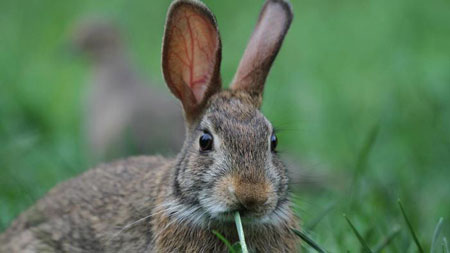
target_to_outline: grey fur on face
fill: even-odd
[[[241,209],[239,200],[233,196],[234,186],[224,187],[224,192],[215,194],[215,189],[219,181],[228,176],[235,177],[242,183],[262,183],[270,185],[272,193],[259,211],[258,216],[267,215],[274,211],[279,201],[286,198],[287,183],[286,170],[276,154],[270,150],[270,137],[273,133],[273,129],[270,123],[256,107],[241,100],[237,97],[222,96],[219,94],[212,97],[207,111],[189,136],[191,140],[185,150],[199,150],[198,140],[201,134],[206,131],[212,133],[214,140],[214,148],[209,152],[187,152],[183,155],[182,164],[189,164],[183,168],[194,168],[190,170],[179,170],[176,185],[184,193],[189,192],[190,202],[198,202],[208,211],[205,215],[219,219],[228,217],[231,211]]]

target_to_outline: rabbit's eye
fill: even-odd
[[[213,138],[211,134],[207,132],[204,132],[201,136],[199,140],[199,143],[201,151],[207,151],[212,150]]]
[[[277,146],[278,141],[276,136],[275,133],[272,133],[270,140],[271,144],[270,142],[271,146],[271,151],[275,151],[275,150]]]

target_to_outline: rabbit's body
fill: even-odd
[[[277,140],[274,128],[260,111],[264,82],[293,17],[290,5],[282,0],[268,0],[263,8],[257,25],[242,59],[230,90],[221,90],[220,68],[221,52],[221,42],[214,15],[199,1],[178,0],[172,4],[167,19],[162,56],[163,74],[170,89],[183,105],[187,127],[186,137],[182,150],[175,159],[169,160],[159,157],[139,157],[101,166],[58,186],[34,206],[20,216],[0,238],[0,250],[6,252],[227,252],[226,246],[212,231],[217,231],[232,243],[238,242],[238,237],[233,218],[234,212],[239,212],[242,218],[247,244],[251,252],[295,252],[299,240],[291,230],[299,225],[290,207],[287,172],[276,152]]]
[[[170,174],[171,170],[164,167],[169,167],[172,162],[160,157],[136,157],[121,161],[103,165],[91,170],[76,178],[60,184],[52,190],[34,206],[22,214],[0,238],[0,252],[135,252],[141,252],[148,246],[152,236],[151,232],[150,217],[135,224],[127,230],[125,226],[152,214],[157,196],[156,188],[161,187],[163,179],[169,180],[169,177],[162,177],[162,173]]]
[[[189,148],[185,146],[177,159],[169,160],[161,157],[149,156],[136,157],[100,166],[85,173],[77,178],[62,183],[53,189],[34,206],[22,214],[0,238],[0,252],[227,252],[226,246],[211,232],[215,229],[232,242],[239,241],[233,219],[225,221],[213,220],[198,203],[206,200],[194,188],[202,182],[196,182],[181,194],[178,193],[176,176],[180,173],[201,173],[201,179],[215,176],[207,171],[192,171],[182,163],[189,163],[192,155]],[[278,209],[260,221],[246,223],[244,215],[244,227],[248,247],[256,252],[293,252],[296,245],[296,239],[289,229],[297,226],[297,222],[290,210],[285,188],[277,198]],[[219,121],[221,128],[240,126],[240,131],[234,131],[222,137],[233,139],[256,127],[267,126],[259,124],[266,119],[261,114],[247,105],[251,100],[247,95],[225,91],[212,98],[212,105],[206,115],[207,121]],[[249,138],[232,143],[248,155],[256,154],[253,159],[264,157],[256,157],[260,147],[247,144],[253,139]],[[230,163],[247,165],[249,156],[235,156]],[[277,180],[282,182],[279,187],[287,188],[285,174],[281,174]],[[189,135],[191,139],[196,135],[195,130]],[[250,178],[256,175],[246,174]]]

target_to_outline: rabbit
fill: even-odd
[[[300,241],[291,228],[298,228],[298,218],[291,209],[291,204],[288,194],[288,180],[286,169],[276,153],[277,138],[272,125],[260,111],[265,80],[287,32],[293,16],[290,4],[283,0],[267,0],[262,8],[257,24],[242,58],[230,88],[222,90],[220,73],[221,51],[221,40],[214,15],[202,2],[190,0],[179,0],[172,3],[168,12],[163,40],[162,57],[163,75],[170,90],[181,101],[184,111],[187,133],[182,149],[176,158],[164,158],[160,156],[139,156],[103,165],[86,172],[77,178],[62,183],[53,189],[33,206],[18,217],[0,238],[0,252],[227,252],[227,246],[211,231],[216,230],[232,243],[239,241],[232,215],[238,210],[241,215],[248,248],[252,252],[296,252]]]
[[[184,138],[184,127],[181,109],[169,96],[141,80],[127,57],[121,37],[116,27],[105,21],[94,21],[90,20],[78,25],[73,33],[72,43],[74,48],[86,54],[93,64],[92,79],[88,87],[85,105],[84,120],[87,142],[94,160],[108,160],[130,154],[161,153],[174,153],[180,151]]]

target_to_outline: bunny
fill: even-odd
[[[104,160],[121,157],[131,152],[140,154],[157,152],[168,153],[179,151],[182,145],[184,137],[183,118],[180,108],[170,97],[141,80],[128,59],[120,34],[115,26],[105,21],[94,21],[90,20],[76,26],[72,35],[73,46],[84,53],[92,61],[92,79],[88,88],[86,106],[83,116],[86,130],[86,138],[93,158]]]
[[[298,227],[298,220],[290,207],[286,169],[276,153],[277,139],[271,124],[260,111],[265,80],[292,20],[291,6],[283,0],[266,0],[256,26],[238,68],[230,89],[222,91],[220,78],[221,42],[215,17],[204,4],[198,1],[180,0],[174,2],[169,9],[166,24],[162,52],[163,75],[170,90],[181,102],[184,110],[187,133],[183,148],[176,158],[171,159],[155,156],[135,157],[100,166],[57,186],[28,210],[19,216],[0,238],[0,252],[227,252],[227,246],[211,231],[216,230],[231,242],[238,242],[238,237],[233,218],[234,212],[239,211],[242,218],[248,248],[252,252],[296,252],[299,241],[290,229]]]

